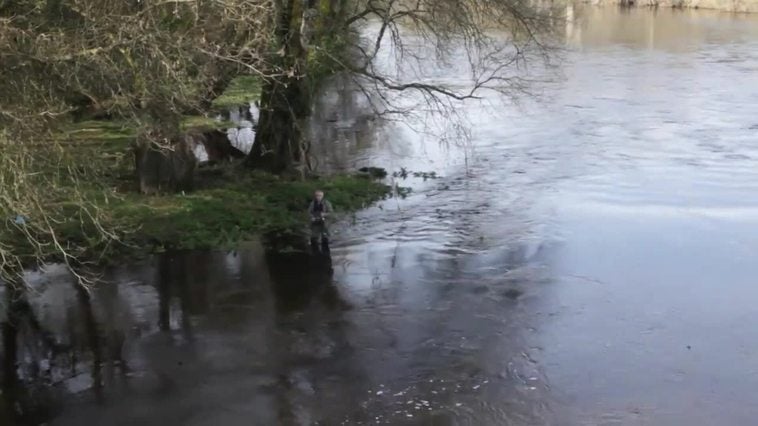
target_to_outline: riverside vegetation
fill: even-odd
[[[309,145],[303,132],[322,82],[336,74],[347,74],[377,114],[410,114],[413,108],[393,103],[391,95],[371,96],[375,92],[419,92],[426,105],[421,110],[452,115],[461,102],[478,97],[479,90],[493,90],[508,96],[523,92],[524,81],[515,70],[531,59],[547,60],[553,21],[561,19],[555,12],[520,0],[423,0],[416,2],[389,0],[224,0],[218,1],[24,0],[0,2],[0,147],[0,276],[6,283],[21,284],[25,267],[60,261],[85,283],[89,267],[125,254],[144,254],[167,248],[200,248],[229,247],[253,234],[296,235],[304,206],[314,187],[324,188],[341,211],[355,210],[387,195],[389,187],[363,175],[318,176],[313,173]],[[212,118],[229,106],[239,107],[257,99],[260,109],[253,146],[244,159],[199,168],[191,147],[218,136],[225,123]],[[375,67],[382,46],[393,45],[401,64],[419,64],[429,60],[413,50],[418,38],[436,49],[435,63],[447,67],[464,49],[471,77],[469,87],[449,88],[419,74],[398,75]]]

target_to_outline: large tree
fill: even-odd
[[[81,258],[93,256],[86,251],[106,249],[119,233],[102,226],[101,215],[91,197],[101,196],[76,189],[93,178],[87,164],[72,167],[65,144],[52,135],[74,115],[104,115],[125,120],[140,129],[138,140],[143,149],[170,149],[180,136],[180,114],[203,110],[234,74],[254,74],[264,82],[257,138],[247,164],[277,172],[308,168],[308,142],[304,138],[303,126],[308,117],[315,83],[330,73],[347,73],[364,92],[418,92],[426,106],[434,110],[449,110],[452,101],[469,99],[487,87],[509,95],[523,87],[515,69],[532,55],[545,55],[544,35],[550,27],[550,13],[527,0],[0,0],[0,203],[0,221],[14,241],[0,241],[0,278],[17,282],[24,266],[54,258],[76,269]],[[455,88],[427,78],[414,64],[438,66],[462,60],[471,76],[469,87]],[[79,241],[67,241],[58,233],[59,225],[75,217],[84,237]],[[389,96],[369,96],[377,112],[403,111]],[[389,52],[401,73],[382,67]]]
[[[180,133],[179,121],[182,114],[201,111],[233,75],[240,72],[254,73],[263,68],[263,52],[268,51],[273,25],[273,6],[266,0],[0,0],[0,224],[4,227],[0,244],[0,278],[9,282],[19,281],[22,268],[49,259],[56,259],[76,270],[85,251],[106,249],[117,237],[117,233],[102,226],[101,213],[90,198],[103,196],[78,190],[82,183],[98,179],[86,162],[72,166],[68,144],[56,136],[60,128],[77,115],[101,115],[120,120],[139,130],[139,143],[150,149],[169,149]],[[83,236],[79,241],[64,240],[59,232],[60,224],[77,217]]]
[[[378,113],[406,112],[408,108],[394,103],[391,96],[373,96],[377,93],[414,91],[421,95],[425,108],[440,112],[451,112],[454,102],[477,97],[482,89],[490,89],[508,97],[521,92],[526,86],[519,68],[531,59],[547,60],[554,11],[531,0],[274,0],[276,15],[276,29],[269,70],[262,98],[262,111],[255,145],[248,159],[248,164],[277,172],[288,169],[308,167],[308,141],[304,140],[302,128],[309,113],[313,79],[323,78],[323,72],[346,73],[352,76],[356,87],[364,92]],[[452,62],[471,77],[469,86],[455,88],[429,79],[419,70],[424,66],[449,66]],[[393,55],[395,69],[386,68],[386,54]]]

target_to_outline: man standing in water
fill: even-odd
[[[318,240],[321,239],[321,246],[324,251],[328,250],[328,229],[325,220],[333,211],[331,203],[324,198],[324,193],[321,189],[314,192],[314,197],[309,206],[308,210],[311,220],[311,243],[313,247],[318,247]]]

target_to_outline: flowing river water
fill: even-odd
[[[396,178],[415,190],[407,199],[389,199],[344,221],[335,236],[330,258],[267,255],[256,241],[233,253],[176,253],[106,272],[108,279],[85,300],[54,269],[29,277],[38,294],[32,301],[38,324],[20,328],[20,377],[43,377],[54,386],[29,386],[24,422],[60,425],[299,425],[324,424],[557,425],[753,425],[758,417],[758,140],[758,17],[695,11],[594,9],[569,10],[575,21],[566,28],[567,51],[558,75],[536,88],[542,96],[513,105],[496,101],[466,107],[471,133],[464,146],[439,144],[436,136],[355,113],[358,95],[345,84],[324,97],[317,111],[318,133],[340,147],[322,167],[349,168],[370,164],[393,170],[436,171],[438,179]]]

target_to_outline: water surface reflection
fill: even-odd
[[[332,169],[369,165],[437,170],[441,179],[404,181],[416,189],[409,198],[388,200],[351,218],[336,229],[330,258],[266,253],[255,242],[235,253],[175,253],[107,272],[108,280],[84,298],[55,270],[30,278],[38,294],[16,309],[17,321],[4,323],[5,348],[17,343],[19,369],[5,368],[5,383],[25,388],[41,408],[26,411],[29,422],[53,419],[51,424],[474,424],[497,425],[582,424],[751,425],[756,415],[758,376],[754,278],[758,273],[756,135],[758,111],[758,18],[700,12],[576,8],[561,77],[542,85],[543,98],[516,106],[495,99],[468,105],[462,113],[474,125],[469,147],[442,146],[394,121],[368,119],[359,96],[346,83],[320,101],[313,149],[329,156]],[[337,144],[319,144],[318,135]]]

